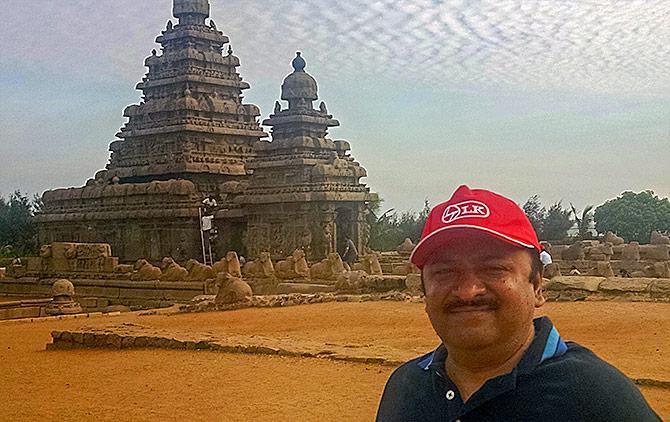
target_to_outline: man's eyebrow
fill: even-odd
[[[511,259],[509,257],[501,256],[493,254],[480,256],[478,258],[479,261],[491,260],[494,261],[507,261]],[[461,262],[461,259],[454,259],[447,257],[443,257],[438,261],[428,262],[434,264],[446,263]]]

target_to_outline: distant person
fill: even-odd
[[[349,236],[345,236],[346,246],[342,256],[343,261],[349,266],[349,269],[351,269],[353,265],[358,259],[358,252],[356,247],[353,241]]]
[[[543,305],[541,247],[531,224],[523,211],[511,200],[489,191],[460,186],[448,201],[436,206],[427,218],[421,239],[409,258],[421,271],[426,313],[442,343],[436,350],[406,363],[394,371],[387,383],[378,410],[377,421],[453,421],[660,421],[630,379],[587,349],[575,343],[564,341],[548,317],[534,318],[534,309]]]
[[[552,259],[551,255],[545,250],[542,250],[541,254],[540,252],[540,260],[543,265],[543,267],[545,267],[553,262]]]

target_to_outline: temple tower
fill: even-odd
[[[109,178],[118,177],[121,183],[133,183],[157,180],[184,179],[194,182],[199,191],[206,196],[217,196],[220,183],[247,178],[245,164],[254,154],[253,144],[266,135],[260,128],[257,119],[261,112],[254,104],[242,104],[242,91],[249,88],[249,84],[243,81],[236,69],[241,64],[230,48],[222,55],[223,47],[229,41],[210,19],[208,26],[205,21],[209,14],[209,0],[174,0],[173,15],[180,20],[174,27],[171,22],[156,40],[162,47],[162,55],[154,50],[145,62],[149,72],[136,87],[143,92],[143,102],[125,108],[124,114],[129,120],[117,135],[121,140],[111,142],[110,149],[112,153],[107,169]]]
[[[246,165],[256,154],[255,146],[266,134],[258,124],[259,109],[255,105],[243,103],[242,91],[249,88],[236,70],[240,63],[230,47],[223,49],[229,40],[209,17],[209,0],[173,0],[173,14],[179,21],[175,25],[171,20],[156,41],[161,47],[158,53],[155,49],[145,62],[149,72],[136,87],[142,91],[142,102],[125,108],[124,115],[128,120],[109,147],[111,154],[108,165],[83,187],[48,191],[43,194],[44,210],[38,217],[41,242],[66,241],[104,242],[111,243],[115,254],[127,261],[140,258],[159,259],[165,255],[181,259],[201,256],[200,231],[198,212],[204,198],[215,197],[221,206],[231,211],[229,221],[236,230],[227,231],[228,236],[242,236],[244,222],[234,220],[242,214],[234,197],[241,193],[250,176]]]
[[[294,71],[285,78],[281,90],[281,99],[288,102],[288,108],[284,110],[278,101],[273,112],[263,124],[272,128],[272,142],[263,141],[256,144],[256,158],[247,166],[254,172],[249,186],[238,200],[245,210],[247,222],[246,244],[250,256],[256,256],[265,249],[276,259],[287,255],[297,248],[304,248],[311,259],[320,259],[330,252],[341,251],[346,236],[351,236],[361,251],[367,238],[366,216],[369,202],[378,199],[360,180],[367,172],[349,154],[350,146],[347,141],[327,139],[327,129],[340,124],[328,112],[323,101],[316,110],[313,103],[318,99],[317,84],[314,78],[305,71],[306,62],[298,52],[292,63]]]

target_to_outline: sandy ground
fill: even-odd
[[[164,329],[174,327],[199,333],[259,335],[278,338],[354,346],[371,344],[389,347],[413,357],[431,349],[438,343],[420,304],[389,302],[333,303],[274,309],[248,309],[230,312],[145,316],[130,314],[114,317],[29,323],[7,322],[0,324],[0,420],[231,420],[235,421],[294,420],[335,420],[339,421],[372,420],[384,384],[392,369],[384,366],[337,362],[322,359],[230,354],[212,352],[153,350],[114,351],[102,350],[44,351],[45,344],[50,341],[50,331],[104,326],[127,322]],[[542,310],[554,320],[563,337],[589,347],[632,377],[670,381],[670,304],[597,302],[549,303]],[[642,391],[657,412],[665,419],[670,419],[670,389],[643,387]]]

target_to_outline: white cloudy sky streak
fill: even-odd
[[[228,37],[242,64],[240,72],[252,87],[245,97],[260,106],[264,116],[269,114],[295,51],[302,51],[309,71],[319,82],[320,96],[343,125],[331,132],[332,137],[350,139],[355,157],[369,170],[367,181],[392,207],[419,209],[425,197],[436,203],[462,182],[497,189],[520,201],[537,192],[546,202],[562,200],[580,205],[601,203],[625,190],[653,189],[664,197],[670,194],[670,44],[670,2],[666,0],[534,0],[379,0],[364,2],[356,0],[210,0],[212,17]],[[171,14],[171,0],[4,0],[0,45],[0,195],[16,189],[32,193],[59,186],[81,185],[107,162],[107,146],[123,122],[121,111],[141,96],[133,87],[147,70],[142,65]]]

